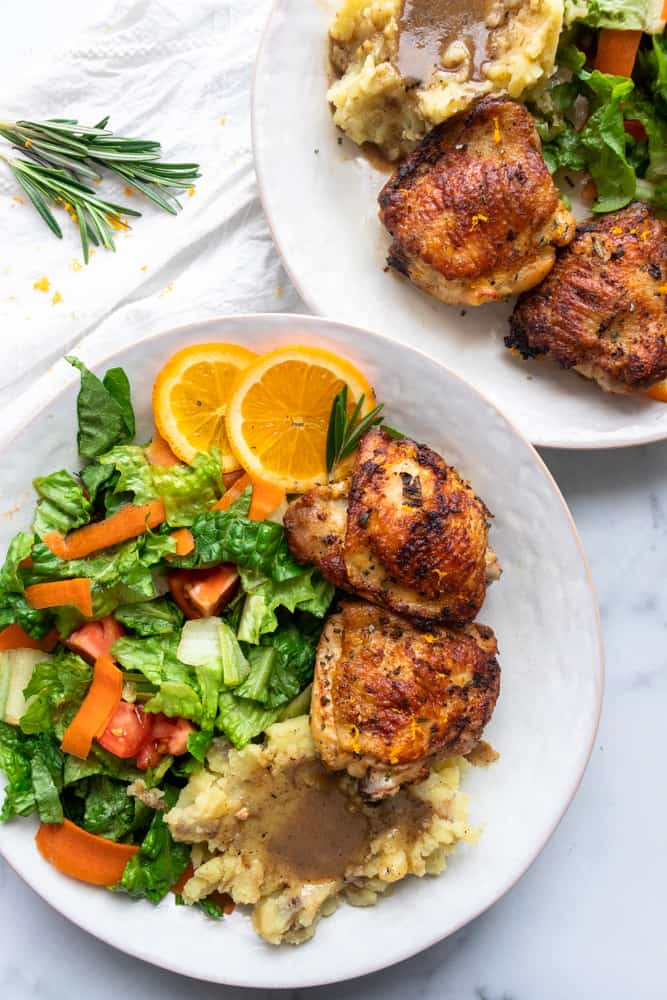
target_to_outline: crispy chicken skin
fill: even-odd
[[[548,355],[565,368],[574,368],[581,374],[596,381],[605,390],[622,394],[644,389],[667,377],[667,224],[655,217],[645,203],[635,202],[626,208],[590,221],[578,228],[575,240],[561,253],[553,270],[541,285],[519,299],[510,321],[510,334],[505,340],[506,345],[519,351],[524,358]]]
[[[483,603],[488,575],[494,578],[497,565],[487,554],[489,512],[467,483],[432,450],[409,439],[396,440],[375,427],[363,437],[350,483],[312,489],[290,504],[283,520],[291,553],[300,562],[317,564],[324,576],[337,586],[422,622],[445,621],[460,624],[473,619]]]
[[[409,277],[419,287],[441,301],[452,304],[480,305],[533,287],[546,276],[554,265],[556,246],[566,245],[574,236],[575,220],[563,205],[542,157],[540,141],[531,117],[523,105],[501,97],[487,97],[468,110],[436,127],[390,178],[379,195],[380,218],[394,239],[388,258],[389,265]]]
[[[496,658],[497,646],[492,630],[480,624],[469,624],[461,631],[439,626],[424,633],[403,618],[364,602],[343,602],[340,612],[329,617],[318,645],[311,708],[311,729],[315,745],[325,766],[332,770],[345,770],[361,780],[360,791],[367,799],[377,800],[397,792],[402,785],[422,779],[437,756],[469,753],[477,744],[493,712],[499,691],[500,671]]]

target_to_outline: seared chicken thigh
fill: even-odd
[[[500,671],[496,658],[497,646],[492,630],[480,624],[468,624],[462,631],[438,626],[425,633],[401,617],[363,602],[345,604],[327,621],[318,646],[311,709],[311,733],[322,762],[331,770],[345,770],[360,780],[360,792],[371,801],[396,793],[401,785],[423,779],[435,758],[451,754],[467,754],[476,746],[492,714],[499,693]]]
[[[524,358],[547,355],[566,368],[574,368],[581,374],[596,381],[604,390],[620,393],[644,390],[667,377],[667,223],[655,217],[645,203],[635,202],[626,208],[590,221],[578,228],[575,240],[561,253],[553,270],[542,284],[519,299],[510,322],[510,334],[505,341],[506,345],[519,351]]]
[[[292,555],[300,562],[317,564],[325,577],[339,587],[422,622],[447,621],[460,624],[473,619],[484,601],[487,578],[499,575],[494,555],[487,555],[489,512],[467,483],[432,450],[409,439],[396,440],[376,427],[363,436],[350,483],[314,488],[289,505],[284,518],[287,539]]]
[[[396,171],[379,195],[380,218],[394,239],[388,258],[389,265],[409,277],[416,285],[445,303],[476,305],[504,298],[534,286],[546,276],[555,262],[555,247],[567,244],[574,236],[575,220],[563,204],[542,157],[540,141],[531,116],[522,104],[500,97],[482,99],[469,111],[455,116],[434,129]]]

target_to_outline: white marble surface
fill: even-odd
[[[546,452],[545,457],[569,502],[583,538],[598,590],[607,652],[607,687],[601,726],[593,756],[578,795],[547,848],[518,886],[490,911],[444,943],[399,966],[364,979],[305,992],[315,1000],[350,998],[393,1000],[422,997],[426,1000],[585,1000],[657,1000],[666,996],[663,956],[667,873],[665,780],[661,745],[667,700],[667,598],[663,597],[662,559],[667,537],[667,444],[607,453]],[[268,1000],[273,992],[232,990],[180,978],[121,955],[66,922],[37,897],[0,860],[0,993],[9,1000],[56,999],[93,995],[99,1000],[120,998],[224,1000],[247,993]],[[30,5],[2,4],[4,37],[12,42],[5,47],[0,75],[3,90],[23,59],[38,60],[48,44],[67,38],[90,14],[86,0],[31,0]],[[0,236],[0,254],[8,249]]]

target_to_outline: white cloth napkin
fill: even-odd
[[[193,195],[183,195],[183,210],[176,218],[162,212],[142,197],[123,194],[124,185],[107,178],[101,188],[111,199],[142,211],[129,233],[118,233],[116,254],[99,248],[84,268],[76,225],[60,210],[55,210],[65,236],[61,242],[52,235],[30,205],[16,200],[21,191],[0,162],[0,406],[8,404],[56,359],[86,338],[86,344],[122,345],[143,334],[226,313],[296,309],[301,305],[281,266],[261,210],[252,163],[250,101],[253,65],[261,30],[270,10],[270,0],[115,0],[105,18],[46,64],[35,66],[0,97],[0,119],[74,117],[90,125],[109,113],[114,132],[161,140],[166,160],[200,163],[202,176]],[[46,293],[33,287],[45,277],[49,283]]]

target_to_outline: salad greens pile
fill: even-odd
[[[219,450],[198,455],[191,465],[157,466],[149,464],[145,448],[134,443],[135,423],[128,380],[122,369],[111,369],[101,380],[75,359],[69,359],[82,373],[77,405],[79,453],[88,461],[77,475],[61,469],[33,481],[38,498],[33,525],[13,538],[0,574],[0,628],[16,624],[35,640],[56,629],[60,640],[51,654],[22,649],[0,652],[0,767],[8,778],[0,819],[37,813],[42,823],[61,823],[65,818],[97,836],[141,847],[127,865],[119,889],[157,902],[171,889],[188,864],[189,846],[174,843],[164,822],[164,806],[172,805],[188,777],[201,766],[213,737],[224,736],[238,749],[257,737],[274,721],[307,711],[317,643],[334,591],[315,569],[298,565],[289,554],[282,524],[249,520],[250,489],[225,510],[210,509],[224,492]],[[90,580],[95,620],[111,615],[125,633],[112,646],[112,654],[123,675],[123,700],[168,718],[188,720],[187,754],[162,756],[158,763],[140,771],[134,759],[120,758],[95,741],[86,761],[62,752],[61,741],[90,688],[94,667],[65,642],[86,621],[77,607],[65,606],[38,610],[29,605],[24,589],[32,584],[82,577]],[[109,516],[127,504],[143,504],[158,497],[163,501],[167,520],[154,530],[81,559],[60,559],[42,539],[51,532],[66,533]],[[167,578],[185,570],[212,568],[222,563],[235,563],[239,576],[238,592],[216,617],[187,620],[170,593]],[[190,529],[194,546],[187,556],[176,557],[173,528]],[[141,779],[143,791],[156,790],[156,797],[128,795],[128,786]]]
[[[562,34],[557,55],[558,72],[545,87],[537,91],[528,102],[543,144],[543,155],[550,171],[586,171],[595,183],[597,197],[592,207],[593,212],[607,212],[622,208],[635,198],[653,202],[658,208],[667,209],[667,35],[643,35],[632,78],[599,72],[588,65],[596,43],[596,28],[603,27],[633,28],[646,23],[635,24],[647,3],[603,3],[599,1],[577,4],[583,17]]]

